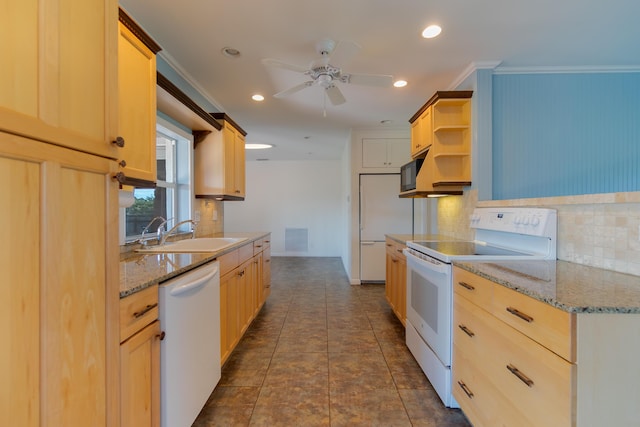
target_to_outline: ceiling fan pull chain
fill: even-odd
[[[323,117],[326,118],[326,98],[327,100],[326,88],[323,92]]]

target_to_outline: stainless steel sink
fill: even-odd
[[[174,242],[166,243],[162,245],[141,248],[135,251],[137,252],[144,253],[190,253],[213,252],[219,251],[246,240],[246,237],[241,237],[237,238],[233,237],[226,237],[224,238],[202,238],[186,239]]]

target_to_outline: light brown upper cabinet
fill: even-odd
[[[124,11],[120,8],[119,21],[118,57],[119,138],[122,145],[118,154],[120,170],[118,175],[120,183],[142,187],[153,187],[156,180],[156,53],[162,49],[147,35],[138,26]]]
[[[213,117],[222,122],[222,131],[209,133],[195,147],[195,198],[207,198],[219,200],[244,200],[245,194],[245,139],[246,133],[224,113],[212,113]]]
[[[4,65],[0,68],[0,130],[115,159],[118,155],[118,148],[110,142],[116,139],[117,103],[115,97],[117,81],[116,41],[117,37],[117,2],[110,0],[91,2],[80,0],[49,0],[45,1],[13,1],[3,4],[0,20],[0,56]]]
[[[416,189],[401,193],[399,197],[426,197],[432,195],[441,195],[462,194],[462,188],[471,185],[471,101],[472,91],[441,91],[435,93],[429,100],[409,121],[412,127],[411,140],[412,157],[425,159],[416,177]]]

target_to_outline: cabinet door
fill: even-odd
[[[111,144],[117,133],[117,105],[115,95],[117,80],[116,50],[117,42],[117,3],[113,0],[95,1],[73,0],[23,0],[4,2],[0,16],[0,37],[7,42],[0,43],[0,55],[4,64],[0,69],[0,130],[42,140],[111,158],[117,158],[117,148]]]
[[[271,280],[271,258],[270,247],[266,247],[263,252],[263,280],[262,287],[263,285],[261,304],[264,303],[270,294]]]
[[[234,141],[234,187],[232,195],[244,198],[245,194],[245,138],[241,133],[236,131]]]
[[[125,143],[119,154],[119,159],[127,163],[121,170],[127,178],[137,179],[152,182],[156,182],[156,58],[155,54],[120,21],[119,26],[118,61],[119,135],[124,139]]]
[[[362,140],[362,167],[365,168],[388,167],[387,162],[387,139],[370,138]]]
[[[156,320],[120,345],[121,411],[121,427],[156,427],[160,425],[160,348],[161,332],[160,323]]]
[[[239,284],[239,270],[235,269],[221,277],[220,285],[221,317],[221,362],[223,365],[239,341],[240,336],[239,317],[240,299]]]
[[[7,226],[0,231],[0,267],[6,280],[0,281],[0,311],[3,320],[0,324],[0,339],[9,345],[0,358],[3,395],[11,399],[0,413],[0,425],[41,426],[77,425],[79,419],[86,425],[104,426],[117,424],[118,404],[117,400],[118,362],[118,293],[117,186],[111,177],[115,169],[115,162],[102,158],[0,132],[0,193],[5,201],[0,205],[0,221]]]
[[[397,138],[387,140],[387,167],[398,168],[407,163],[411,160],[410,149],[410,140],[408,139]]]
[[[253,261],[252,284],[252,297],[253,313],[252,318],[255,318],[259,311],[262,306],[263,301],[263,282],[264,278],[263,267],[263,254],[259,253],[258,255],[254,256]]]

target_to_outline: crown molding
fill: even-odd
[[[203,97],[219,111],[225,111],[224,107],[219,103],[198,83],[166,50],[161,50],[158,55],[162,57],[174,71],[190,85]]]
[[[452,82],[447,90],[455,90],[471,75],[476,71],[481,69],[485,69],[494,70],[498,67],[501,61],[474,61],[468,65],[462,73]]]
[[[518,67],[511,67],[507,66],[501,67],[496,67],[493,74],[552,74],[603,73],[627,73],[640,72],[640,65],[628,65],[626,66],[540,66]]]

